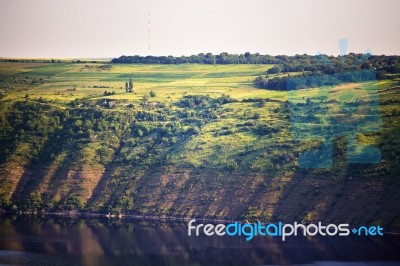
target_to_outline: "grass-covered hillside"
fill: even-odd
[[[274,65],[214,65],[192,64],[168,65],[133,65],[98,63],[78,63],[0,62],[0,204],[6,209],[47,211],[72,210],[100,212],[249,219],[295,221],[349,222],[353,224],[379,223],[392,230],[400,231],[400,170],[399,166],[400,156],[400,78],[375,81],[378,91],[372,91],[379,99],[382,123],[378,130],[368,125],[355,137],[359,143],[379,147],[382,157],[379,164],[346,164],[348,141],[345,135],[333,138],[333,167],[324,169],[304,169],[299,166],[298,158],[302,153],[321,145],[321,138],[297,138],[291,119],[294,104],[297,116],[313,116],[313,120],[296,120],[296,128],[307,130],[314,126],[326,129],[330,128],[328,113],[321,111],[320,106],[343,102],[340,92],[349,88],[369,87],[372,82],[343,84],[328,87],[298,89],[295,100],[284,90],[257,89],[252,82]],[[126,83],[133,82],[133,93],[126,92]],[[358,99],[358,105],[369,94],[364,91]],[[288,75],[280,72],[269,77]]]

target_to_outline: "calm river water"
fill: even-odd
[[[304,237],[290,237],[283,243],[279,238],[269,237],[257,237],[249,241],[239,237],[225,237],[187,236],[187,223],[150,222],[126,219],[73,218],[57,217],[38,218],[25,216],[2,216],[0,220],[0,265],[157,265],[310,265],[321,266],[348,265],[353,266],[376,265],[383,266],[400,265],[400,236],[392,236],[388,235],[373,238],[363,237],[312,237],[308,239]]]

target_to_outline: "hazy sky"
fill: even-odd
[[[232,53],[257,52],[264,54],[316,54],[319,50],[323,53],[335,55],[339,54],[338,39],[348,38],[348,52],[365,52],[368,48],[375,54],[400,54],[400,1],[396,0],[208,0],[117,0],[110,1],[95,0],[0,0],[0,57],[114,57],[122,55],[188,55],[209,52],[215,53],[226,52]],[[151,49],[148,51],[148,14],[151,10]]]

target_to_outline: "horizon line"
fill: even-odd
[[[173,58],[196,56],[203,54],[205,55],[211,52],[200,52],[200,53],[188,55],[178,55],[180,56],[172,55],[139,55],[141,54],[125,55],[125,54],[118,56],[107,56],[85,57],[56,57],[42,56],[44,57],[38,56],[29,57],[9,56],[0,56],[0,59],[6,59],[29,60],[39,60],[43,59],[50,60],[52,59],[63,60],[110,60],[124,56],[128,57],[132,56],[149,57],[147,56],[154,57],[175,57]],[[335,55],[322,53],[318,54],[310,54],[306,53],[298,54],[278,54],[274,55],[270,54],[264,54],[257,52],[255,53],[249,53],[253,55],[257,54],[263,56],[270,56],[274,57],[281,56],[287,56],[291,57],[300,55],[301,56],[316,56],[320,55],[338,57],[343,56],[339,54]],[[400,54],[379,54],[355,52],[348,52],[344,56],[353,54],[358,55],[370,54],[372,56],[400,56]],[[234,53],[222,52],[217,54],[211,53],[216,56],[222,53],[226,53],[229,55],[243,55],[248,52],[242,53]]]

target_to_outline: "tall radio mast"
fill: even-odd
[[[151,16],[150,11],[149,9],[148,18],[148,51],[150,55],[151,43]]]

